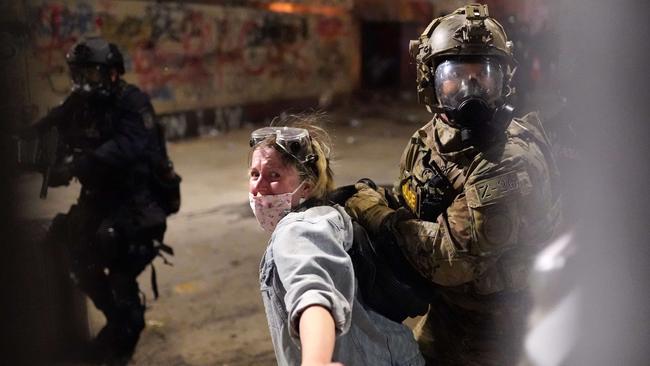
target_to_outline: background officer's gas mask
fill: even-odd
[[[118,84],[119,76],[125,73],[123,57],[116,45],[108,42],[104,39],[100,37],[89,37],[81,40],[77,43],[73,45],[66,55],[66,60],[69,67],[70,75],[72,82],[72,92],[84,96],[95,98],[101,100],[111,96],[115,91]]]
[[[70,64],[70,76],[72,80],[72,91],[88,96],[108,97],[112,92],[112,83],[109,71],[104,65],[95,65],[91,64],[85,65]]]
[[[435,70],[434,83],[436,95],[447,116],[457,127],[475,130],[488,125],[493,119],[497,110],[502,102],[501,98],[504,85],[504,72],[500,63],[495,60],[484,57],[472,57],[468,58],[448,59],[439,64]]]

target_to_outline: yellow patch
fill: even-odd
[[[404,199],[411,210],[413,213],[417,212],[417,195],[413,190],[408,182],[404,182],[401,188]]]

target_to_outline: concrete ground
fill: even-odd
[[[182,207],[179,213],[169,218],[166,242],[174,247],[173,266],[164,265],[159,258],[155,262],[161,298],[154,302],[150,284],[150,269],[145,270],[139,278],[141,288],[147,297],[146,326],[131,365],[275,365],[275,359],[259,292],[258,275],[259,262],[269,237],[258,226],[249,208],[247,196],[247,163],[249,151],[248,140],[250,132],[258,126],[249,125],[225,134],[169,144],[169,152],[182,178]],[[429,118],[421,106],[395,107],[372,107],[360,105],[335,111],[330,116],[332,123],[326,126],[335,139],[333,165],[337,185],[350,184],[363,177],[369,177],[382,184],[392,183],[397,176],[399,159],[409,136]],[[21,194],[24,204],[23,214],[30,219],[52,218],[56,212],[65,211],[76,198],[79,187],[76,183],[67,188],[51,189],[47,201],[39,200],[40,175],[28,174],[21,177]],[[90,332],[96,332],[103,324],[103,316],[89,303]]]

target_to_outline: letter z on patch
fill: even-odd
[[[518,172],[513,171],[499,176],[478,182],[473,187],[475,190],[476,197],[480,203],[482,205],[501,198],[513,193],[520,192],[521,184]]]

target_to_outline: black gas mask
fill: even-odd
[[[114,86],[110,76],[110,73],[107,67],[103,65],[74,65],[70,65],[70,74],[72,82],[72,91],[81,95],[97,98],[108,98],[113,92]]]
[[[70,75],[72,82],[72,92],[93,99],[102,100],[107,98],[114,94],[119,80],[118,76],[124,74],[124,66],[123,57],[118,48],[114,45],[99,37],[89,37],[74,44],[66,55],[66,60],[69,67]]]
[[[464,141],[480,136],[487,137],[499,131],[503,131],[505,124],[510,120],[513,109],[502,101],[506,75],[501,64],[495,60],[488,58],[480,57],[478,58],[464,58],[445,60],[436,67],[434,79],[435,91],[438,100],[449,120],[451,126],[461,129],[461,136]]]

